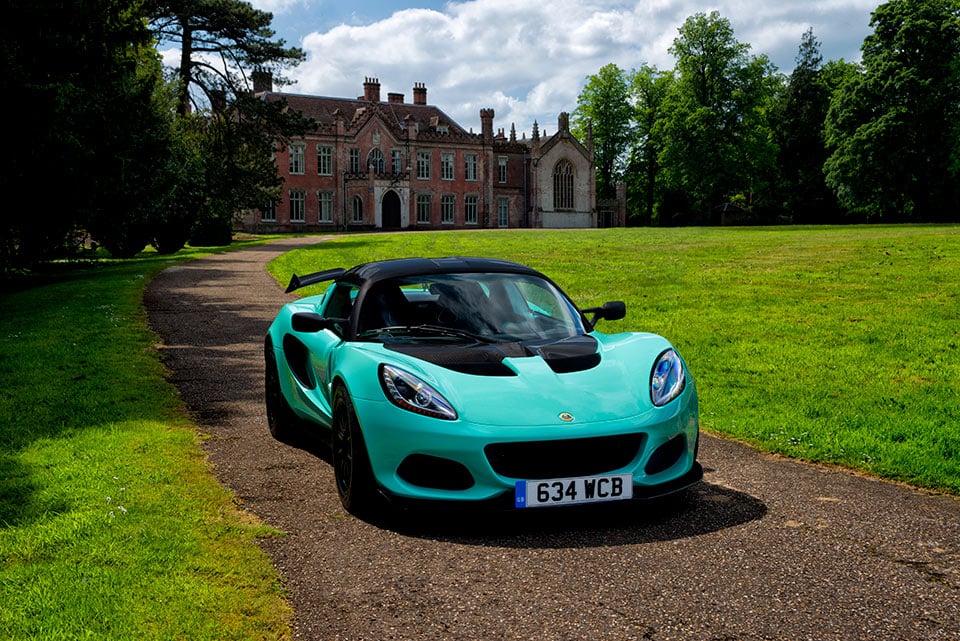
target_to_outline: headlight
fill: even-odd
[[[434,389],[415,375],[390,365],[380,365],[380,381],[387,398],[400,408],[422,415],[447,420],[455,420],[459,417],[452,406]]]
[[[651,400],[655,406],[663,406],[678,396],[683,391],[685,384],[685,374],[683,365],[678,354],[672,349],[668,349],[659,356],[651,372],[650,385]]]

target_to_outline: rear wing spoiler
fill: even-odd
[[[334,268],[336,269],[325,270],[302,276],[293,274],[289,284],[284,293],[290,293],[300,288],[314,284],[335,279],[347,272],[344,268]]]

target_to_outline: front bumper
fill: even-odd
[[[633,476],[634,498],[653,498],[680,491],[701,480],[703,472],[696,460],[699,431],[695,398],[681,398],[673,409],[660,408],[645,415],[573,425],[527,426],[491,426],[427,418],[400,409],[385,401],[354,400],[374,475],[384,495],[396,499],[479,502],[512,500],[516,481],[627,473]]]

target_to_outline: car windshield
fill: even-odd
[[[360,304],[357,332],[361,338],[388,340],[475,340],[483,342],[545,340],[557,340],[585,333],[580,314],[564,295],[548,281],[532,275],[493,273],[469,273],[465,274],[442,274],[399,278],[377,283],[366,294]]]

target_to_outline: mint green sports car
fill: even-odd
[[[663,337],[650,333],[600,333],[593,328],[600,319],[615,321],[626,316],[622,301],[580,311],[550,278],[527,266],[496,259],[449,257],[387,260],[293,277],[287,292],[315,283],[330,282],[324,293],[285,304],[265,336],[265,397],[269,429],[282,441],[307,425],[329,433],[337,492],[345,508],[360,515],[393,500],[483,502],[519,509],[658,497],[680,491],[702,480],[703,470],[696,460],[699,436],[698,405],[694,381],[676,349]]]

